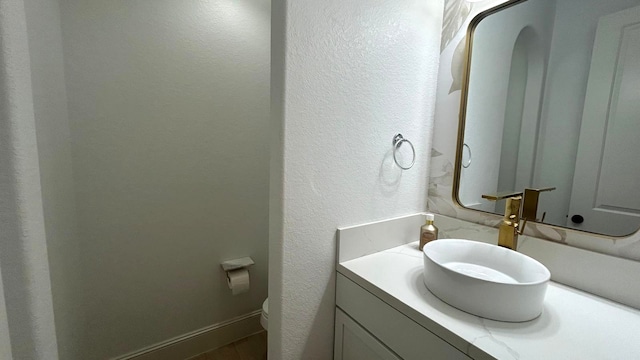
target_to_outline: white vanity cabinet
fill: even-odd
[[[436,359],[493,360],[497,359],[548,360],[582,359],[587,360],[616,359],[640,359],[640,309],[623,305],[553,281],[547,287],[542,314],[533,320],[514,323],[489,320],[462,311],[445,303],[429,291],[424,284],[424,256],[413,239],[417,228],[424,223],[424,216],[412,215],[406,217],[338,230],[339,244],[336,283],[336,320],[335,359]],[[637,275],[640,271],[640,263],[593,253],[559,244],[525,236],[526,241],[521,244],[529,256],[539,259],[562,279],[567,279],[575,264],[592,278],[592,283],[583,277],[573,282],[592,288],[612,285],[611,290],[636,289]],[[467,237],[498,239],[498,230],[440,216],[437,219],[441,231]],[[622,298],[636,305],[637,292],[629,291]],[[615,291],[607,291],[608,296],[617,296]],[[617,275],[607,277],[600,272]]]
[[[354,282],[339,273],[337,274],[336,311],[336,322],[334,360],[364,360],[389,359],[422,360],[426,359],[469,360],[469,357],[425,328],[418,324]]]
[[[400,360],[400,358],[377,339],[337,307],[336,313],[334,360]]]

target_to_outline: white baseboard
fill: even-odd
[[[260,324],[261,309],[253,312],[216,324],[162,342],[113,359],[111,360],[183,360],[225,345],[259,332],[263,330]]]

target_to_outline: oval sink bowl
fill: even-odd
[[[536,260],[515,251],[495,245],[460,239],[442,239],[429,242],[424,247],[423,253],[424,263],[424,283],[433,294],[448,304],[471,314],[498,321],[517,322],[532,320],[541,314],[545,295],[550,276],[549,270]]]

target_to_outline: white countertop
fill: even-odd
[[[531,321],[520,323],[506,323],[484,319],[461,311],[439,300],[423,285],[423,259],[416,242],[340,263],[337,270],[348,278],[474,359],[591,359],[640,359],[640,311],[551,281],[548,288],[542,315]]]

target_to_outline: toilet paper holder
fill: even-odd
[[[221,264],[222,269],[224,270],[227,278],[227,284],[233,296],[248,292],[250,288],[250,277],[247,268],[252,265],[254,265],[254,261],[249,257],[244,257],[242,258],[225,261]]]
[[[244,257],[242,258],[241,258],[225,261],[221,263],[221,265],[222,269],[226,272],[243,268],[246,268],[250,266],[255,264],[255,263],[251,257]]]

